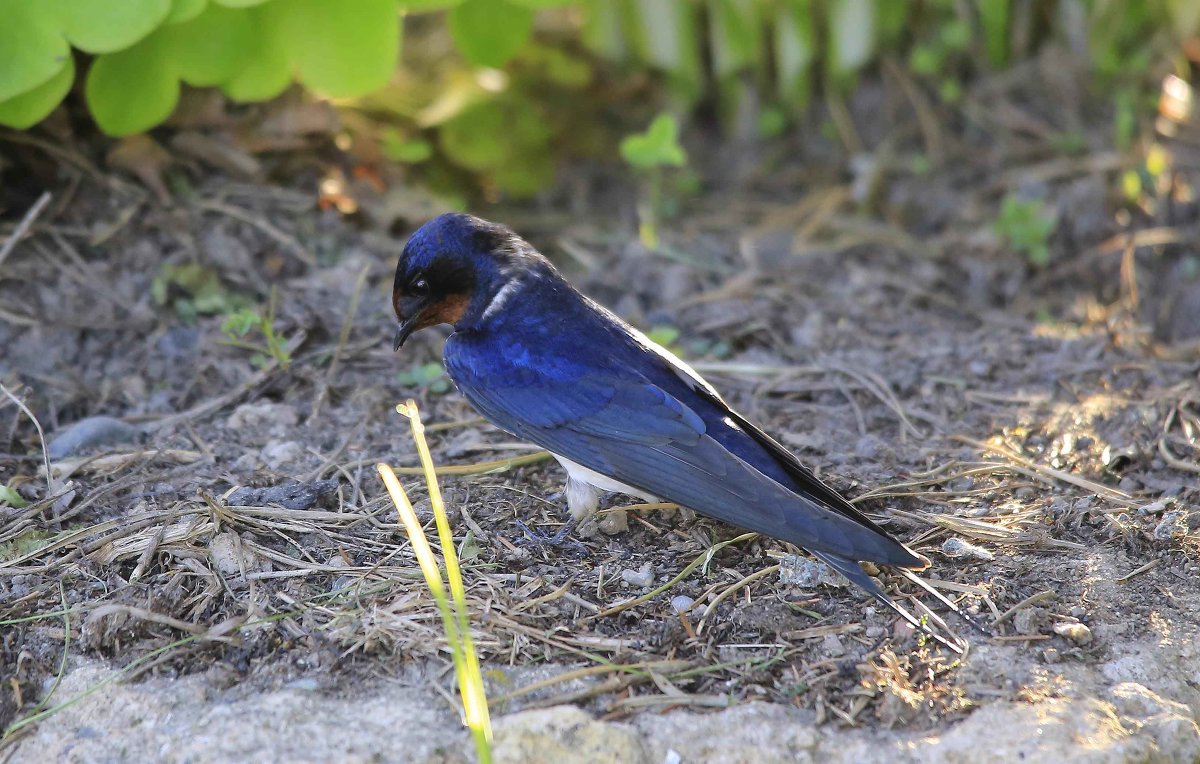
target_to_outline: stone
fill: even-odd
[[[583,711],[572,706],[555,706],[550,708],[520,712],[496,719],[493,724],[494,736],[493,754],[496,764],[589,764],[596,762],[619,764],[651,764],[663,760],[648,758],[643,743],[635,731],[624,725],[597,721]]]
[[[1082,623],[1062,622],[1054,624],[1053,629],[1054,633],[1077,645],[1085,645],[1090,643],[1093,639],[1093,635],[1089,627]]]
[[[119,443],[127,443],[135,441],[138,435],[138,429],[118,419],[108,416],[93,416],[78,421],[70,425],[53,437],[46,448],[50,459],[57,460],[69,457],[104,446]]]

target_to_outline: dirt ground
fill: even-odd
[[[631,509],[626,528],[555,549],[531,544],[522,526],[553,532],[565,518],[560,468],[488,425],[422,366],[439,361],[442,337],[419,335],[394,355],[387,295],[404,235],[432,211],[427,201],[361,189],[358,215],[315,209],[315,185],[248,182],[189,165],[170,205],[72,149],[0,137],[8,165],[2,243],[42,189],[12,182],[13,165],[54,164],[53,199],[0,265],[0,379],[11,396],[0,404],[0,482],[22,491],[27,507],[0,506],[0,721],[11,760],[127,761],[152,753],[173,760],[459,760],[467,746],[453,709],[454,680],[438,617],[373,465],[416,466],[415,451],[396,402],[418,400],[439,466],[474,467],[444,478],[495,716],[574,704],[652,760],[739,760],[733,748],[696,748],[706,735],[770,756],[826,759],[891,750],[902,760],[936,759],[915,741],[944,740],[940,756],[1014,753],[993,732],[1065,726],[1067,742],[1093,738],[1092,761],[1186,760],[1200,751],[1200,507],[1200,272],[1194,242],[1200,218],[1191,183],[1200,164],[1189,130],[1167,141],[1172,163],[1138,206],[1119,198],[1116,179],[1130,164],[1089,131],[1087,151],[1068,156],[1047,147],[1060,117],[1050,104],[1014,98],[993,122],[927,136],[888,136],[869,88],[852,112],[874,162],[842,163],[835,141],[807,135],[774,149],[714,148],[706,191],[663,225],[664,253],[649,253],[637,242],[631,195],[585,179],[529,205],[473,210],[511,225],[562,266],[582,289],[645,330],[677,329],[672,343],[737,406],[934,563],[928,579],[994,631],[982,636],[951,617],[948,624],[973,645],[965,660],[916,638],[856,592],[826,584],[785,585],[777,569],[795,550],[763,537],[725,543],[741,532],[674,509]],[[1035,267],[1003,245],[991,225],[1007,192],[1044,199],[1057,218],[1049,266]],[[291,353],[288,365],[223,341],[222,314],[247,304],[263,311],[274,288],[276,330]],[[397,748],[389,712],[408,718],[420,747]],[[899,145],[946,157],[929,172],[913,171]],[[1049,737],[1018,752],[1033,761],[1063,755]],[[270,716],[286,706],[288,724],[315,736],[301,747]],[[529,735],[562,741],[562,727],[534,716]],[[205,719],[209,747],[163,749],[166,740],[192,740]],[[48,482],[39,432],[15,401],[36,415],[50,445]],[[900,598],[920,591],[884,570],[889,589]],[[525,750],[509,719],[499,722],[511,751]],[[74,700],[36,725],[18,721]],[[413,497],[426,498],[418,477],[405,477]],[[237,737],[238,724],[257,724],[258,737]],[[731,165],[771,168],[733,177]]]

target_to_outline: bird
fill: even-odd
[[[391,303],[399,323],[393,344],[396,352],[415,331],[445,323],[453,328],[443,347],[444,368],[459,391],[492,425],[548,450],[567,472],[566,499],[572,519],[578,524],[593,515],[604,492],[619,492],[648,501],[670,501],[711,518],[801,547],[917,628],[960,653],[959,641],[945,640],[887,595],[859,563],[867,562],[907,571],[924,570],[931,562],[905,545],[815,475],[791,452],[730,406],[716,389],[686,363],[571,285],[550,261],[510,228],[464,213],[445,213],[425,223],[411,235],[398,258]],[[935,598],[961,615],[953,604],[914,575],[907,574]]]

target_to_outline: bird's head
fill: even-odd
[[[397,350],[413,332],[439,324],[465,325],[480,318],[496,295],[510,280],[547,261],[510,229],[467,214],[449,213],[438,217],[420,227],[410,238],[403,250],[396,269],[391,303],[400,323],[394,344]]]

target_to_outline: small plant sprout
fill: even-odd
[[[464,709],[464,721],[471,731],[480,764],[491,764],[492,729],[482,675],[470,630],[463,580],[452,533],[436,477],[435,469],[415,402],[410,400],[396,408],[399,413],[408,418],[422,468],[445,565],[445,579],[414,509],[392,466],[381,463],[376,467],[397,509],[430,592],[438,606],[446,639],[450,649]]]
[[[446,393],[451,389],[451,383],[441,363],[431,362],[431,363],[415,365],[404,371],[398,373],[397,380],[401,385],[425,390],[438,395]]]
[[[640,239],[648,249],[657,250],[659,245],[657,226],[663,206],[664,176],[666,168],[680,168],[686,166],[687,154],[679,143],[679,125],[676,119],[668,114],[662,114],[655,118],[645,132],[632,134],[623,139],[620,145],[620,152],[624,161],[645,177],[648,185],[648,196],[639,203]]]
[[[264,366],[270,359],[274,359],[281,368],[287,369],[292,360],[284,339],[275,332],[274,325],[275,303],[275,292],[272,288],[266,315],[264,316],[249,308],[242,308],[228,315],[222,324],[221,330],[228,338],[221,343],[255,352],[251,362],[258,366]],[[262,335],[262,342],[245,339],[256,330]]]
[[[1025,255],[1030,264],[1040,268],[1048,265],[1050,258],[1048,243],[1049,238],[1056,226],[1056,216],[1042,201],[1022,199],[1010,193],[1003,201],[999,214],[993,226],[995,233],[1011,248]]]

